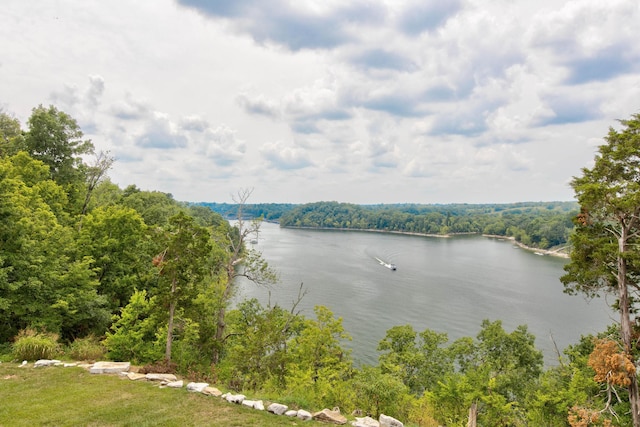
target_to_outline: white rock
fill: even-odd
[[[265,409],[264,404],[262,400],[257,400],[259,401],[255,401],[254,406],[253,404],[254,409],[262,411],[266,410]]]
[[[229,393],[226,398],[227,401],[233,403],[240,404],[245,400],[246,396],[241,394],[234,395],[234,394]]]
[[[182,388],[183,386],[183,381],[181,380],[177,380],[179,381],[168,382],[166,385],[166,387],[173,388]]]
[[[267,411],[273,413],[277,415],[282,415],[287,411],[288,407],[288,406],[282,404],[276,403],[272,403],[267,407]]]
[[[177,377],[175,375],[171,374],[149,373],[148,372],[145,376],[146,379],[152,381],[161,381],[170,382],[177,381]]]
[[[246,406],[252,408],[254,407],[255,401],[246,399],[247,400],[243,400],[241,404],[244,406]]]
[[[209,386],[209,384],[207,383],[203,383],[189,382],[186,387],[187,391],[196,392],[202,392],[205,388]]]
[[[103,362],[95,362],[89,370],[90,373],[95,374],[117,373],[129,371],[130,367],[130,362]]]
[[[146,379],[146,375],[144,374],[132,372],[128,372],[126,375],[128,379],[135,381],[138,380],[142,379]]]
[[[380,425],[379,421],[367,416],[368,417],[361,417],[363,418],[356,417],[356,420],[351,423],[353,427],[380,427]]]
[[[214,387],[208,386],[210,387],[206,387],[202,392],[203,394],[217,397],[222,395],[222,392],[218,389]]]
[[[287,410],[284,414],[285,416],[292,417],[296,417],[298,412],[297,410]]]
[[[392,417],[382,414],[381,413],[379,418],[380,426],[381,427],[404,427],[403,423],[396,419]]]
[[[35,367],[51,366],[62,363],[58,360],[52,360],[43,359],[39,360],[34,363],[34,367]]]
[[[297,411],[297,418],[303,420],[303,421],[307,421],[312,419],[312,414],[305,410],[301,409]]]

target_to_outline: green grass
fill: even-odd
[[[229,403],[221,399],[180,389],[160,389],[157,384],[143,381],[134,381],[114,375],[95,375],[80,367],[53,367],[33,368],[33,363],[21,368],[17,363],[0,363],[0,426],[232,426],[270,426],[323,425],[316,422],[305,422],[292,418],[272,414]]]

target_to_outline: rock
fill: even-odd
[[[166,387],[173,388],[182,388],[183,386],[183,381],[181,380],[177,380],[179,381],[175,381],[166,383]]]
[[[52,366],[62,363],[58,360],[52,360],[44,359],[40,359],[34,363],[34,367],[41,367],[48,366]]]
[[[404,427],[403,423],[396,419],[392,417],[382,414],[381,413],[379,418],[380,426],[381,427]]]
[[[234,395],[234,394],[229,393],[228,395],[227,393],[226,400],[229,402],[233,403],[240,404],[245,400],[246,396],[241,394]]]
[[[327,422],[340,425],[346,424],[347,420],[340,412],[331,410],[326,408],[321,411],[314,413],[312,417],[315,420]]]
[[[138,373],[132,372],[128,372],[126,375],[128,379],[135,381],[137,380],[144,379],[147,377],[145,376],[147,375]]]
[[[368,416],[362,418],[356,417],[356,420],[351,423],[353,427],[380,427],[380,422]]]
[[[246,399],[241,402],[241,403],[244,407],[245,406],[252,408],[254,407],[255,401]]]
[[[277,415],[282,415],[287,411],[288,407],[288,406],[282,404],[276,403],[272,403],[267,407],[267,411],[273,413]]]
[[[74,367],[78,366],[78,363],[65,363],[64,362],[63,367]]]
[[[262,400],[255,401],[253,408],[257,410],[264,411],[265,409],[264,404]]]
[[[304,421],[307,421],[312,419],[312,414],[305,410],[301,409],[297,411],[297,413],[296,417]]]
[[[284,414],[285,416],[292,417],[296,417],[298,413],[298,411],[296,410],[287,410]]]
[[[209,384],[207,383],[203,383],[189,382],[186,387],[187,391],[196,392],[202,392],[205,388],[209,386]]]
[[[95,362],[89,370],[90,373],[95,374],[99,374],[116,373],[125,372],[129,371],[130,367],[130,362],[103,362]]]
[[[202,389],[202,393],[206,395],[218,397],[222,395],[222,392],[218,389],[217,388],[208,386],[203,390]]]
[[[152,373],[147,373],[145,376],[146,379],[152,381],[159,381],[170,382],[177,381],[177,377],[176,376],[172,374]]]

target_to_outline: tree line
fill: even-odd
[[[251,190],[241,190],[233,197],[236,220],[233,225],[209,207],[176,201],[170,194],[114,185],[107,176],[113,160],[108,153],[97,153],[74,119],[53,106],[37,106],[23,129],[17,119],[0,111],[0,358],[26,337],[44,336],[66,346],[86,341],[105,350],[108,358],[143,364],[158,363],[183,374],[300,407],[315,408],[339,406],[345,411],[359,410],[368,415],[388,414],[420,426],[448,425],[535,426],[638,425],[636,365],[638,349],[637,292],[640,203],[640,115],[623,122],[623,131],[610,131],[593,167],[572,182],[581,208],[577,216],[573,203],[527,203],[511,205],[430,205],[360,206],[330,202],[282,208],[282,225],[380,229],[423,233],[481,232],[516,236],[519,230],[539,245],[557,245],[569,239],[574,248],[563,281],[569,293],[614,295],[613,307],[622,314],[619,323],[595,336],[587,336],[558,354],[558,364],[547,369],[525,324],[507,332],[500,321],[483,321],[479,334],[450,342],[445,334],[433,330],[415,331],[411,325],[393,326],[379,342],[377,365],[358,365],[344,345],[351,337],[328,307],[317,306],[309,317],[296,309],[305,294],[303,285],[291,308],[240,299],[234,304],[236,278],[244,276],[259,287],[277,283],[277,273],[245,242],[261,225],[246,211]]]
[[[542,202],[503,204],[485,204],[417,205],[413,204],[395,205],[358,205],[334,202],[318,202],[298,206],[282,215],[279,222],[282,227],[311,227],[376,230],[413,233],[442,235],[468,233],[480,233],[514,238],[525,245],[543,249],[566,244],[570,234],[574,227],[572,220],[578,212],[578,205],[574,202]]]

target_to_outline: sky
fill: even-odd
[[[170,193],[180,201],[231,202],[239,190],[253,189],[249,203],[299,203],[333,201],[356,203],[499,203],[574,200],[571,179],[591,164],[610,127],[620,129],[619,120],[640,112],[640,3],[636,0],[210,0],[108,0],[3,0],[0,16],[0,108],[20,121],[24,129],[33,107],[52,105],[74,117],[97,151],[106,151],[117,160],[108,175],[115,184]]]

